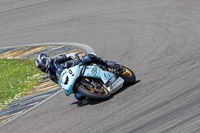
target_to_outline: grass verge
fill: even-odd
[[[35,66],[35,64],[33,60],[29,60],[13,59],[0,59],[0,110],[6,106],[7,105],[15,101],[24,95],[36,85],[39,83],[39,78],[40,78],[42,74]]]

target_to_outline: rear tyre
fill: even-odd
[[[130,69],[124,66],[123,67],[123,71],[121,72],[119,72],[119,76],[123,79],[124,79],[124,84],[127,85],[131,85],[135,83],[136,83],[136,77],[133,71]]]

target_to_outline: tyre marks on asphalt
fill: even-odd
[[[47,75],[43,75],[42,79],[40,80],[40,84],[35,86],[23,97],[19,99],[15,102],[5,107],[5,109],[1,110],[0,113],[0,125],[13,118],[19,115],[49,97],[53,94],[57,92],[61,88],[57,84],[53,83],[49,78],[48,73]],[[81,56],[85,54],[81,51],[82,50],[72,48],[68,46],[64,45],[47,45],[43,46],[41,45],[39,46],[27,46],[16,48],[14,48],[0,49],[0,58],[17,59],[27,59],[34,60],[37,56],[38,54],[43,53],[47,54],[48,55],[52,58],[54,58],[60,54],[77,53]]]

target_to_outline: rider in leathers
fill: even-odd
[[[90,54],[83,56],[80,59],[79,57],[76,53],[72,53],[70,54],[66,54],[60,55],[53,59],[52,59],[48,56],[45,54],[41,54],[37,57],[36,61],[36,65],[42,72],[49,73],[50,77],[50,78],[53,82],[58,83],[58,79],[56,75],[57,65],[63,64],[65,68],[69,68],[80,63],[81,62],[84,64],[88,64],[92,63],[99,64],[109,67],[111,67],[115,69],[120,69],[121,66],[112,61],[102,60],[103,59],[99,57],[94,54]],[[84,100],[85,98],[82,94],[78,93],[76,93],[75,96],[76,99],[80,101]]]

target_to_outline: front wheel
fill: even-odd
[[[133,71],[130,69],[124,66],[122,66],[123,68],[122,67],[123,70],[119,72],[118,73],[121,78],[124,79],[124,84],[127,85],[131,85],[135,83],[136,83],[136,77]]]
[[[100,81],[96,82],[98,81],[94,81],[94,79],[91,79],[87,78],[86,81],[87,79],[87,84],[85,83],[80,83],[78,87],[78,92],[79,92],[85,96],[93,99],[100,100],[106,100],[110,98],[111,97],[111,93],[107,90],[105,85]]]

